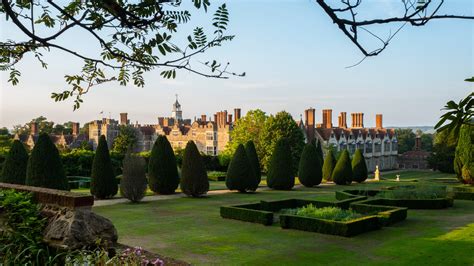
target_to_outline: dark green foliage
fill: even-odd
[[[186,146],[183,157],[183,163],[181,171],[181,181],[180,188],[186,195],[195,197],[199,197],[207,193],[209,189],[209,183],[206,171],[203,164],[201,156],[194,142],[193,141],[189,141]]]
[[[123,176],[120,183],[120,192],[122,196],[128,199],[133,202],[139,202],[145,195],[147,187],[147,183],[145,169],[145,159],[141,157],[134,155],[128,154],[125,158],[123,162]]]
[[[330,149],[329,148],[326,156],[324,160],[323,167],[322,171],[323,179],[327,181],[332,181],[332,173],[337,162],[333,154],[333,151]]]
[[[344,150],[341,155],[341,156],[337,162],[332,174],[332,180],[338,185],[347,185],[351,183],[352,182],[353,174],[352,169],[351,162],[348,151]]]
[[[311,187],[316,186],[320,184],[322,180],[322,167],[320,158],[318,154],[317,149],[313,144],[307,143],[304,148],[299,164],[299,169],[298,176],[300,183],[307,187]]]
[[[15,140],[12,145],[5,161],[3,169],[0,176],[0,182],[16,184],[25,184],[27,164],[28,162],[28,155],[23,145],[19,140]]]
[[[178,187],[179,183],[179,177],[175,155],[171,146],[165,135],[160,135],[156,141],[153,147],[149,161],[148,168],[149,186],[151,190],[157,193],[164,194],[173,194]]]
[[[103,134],[99,139],[99,141],[94,158],[92,166],[91,181],[91,194],[100,199],[104,199],[111,198],[117,194],[118,189],[118,185],[115,176],[111,161],[106,139]]]
[[[230,219],[234,219],[248,222],[257,223],[265,225],[271,225],[273,222],[273,212],[261,210],[259,202],[255,204],[250,204],[231,206],[221,206],[220,211],[221,217]]]
[[[454,167],[459,180],[464,183],[474,185],[474,125],[468,125],[466,124],[461,127],[459,135],[458,143],[456,147],[455,154],[455,163]]]
[[[324,163],[324,156],[323,152],[322,145],[321,141],[317,141],[316,148],[316,150],[318,157],[320,161],[320,162],[321,167]]]
[[[68,183],[58,150],[51,140],[48,134],[42,132],[39,136],[31,153],[31,155],[28,161],[27,171],[27,175],[25,184],[31,186],[42,187],[63,190],[69,190]]]
[[[245,150],[250,163],[255,174],[255,181],[251,188],[251,190],[256,190],[258,187],[261,181],[261,170],[258,155],[253,141],[248,141],[245,146]]]
[[[227,172],[226,181],[226,185],[229,190],[237,190],[240,192],[246,192],[249,190],[254,190],[256,181],[254,169],[251,164],[247,156],[246,151],[243,145],[239,144],[229,165]]]
[[[363,182],[367,179],[368,175],[368,172],[366,164],[365,159],[360,149],[357,149],[353,157],[352,161],[353,181],[355,181],[359,183]]]
[[[295,179],[293,174],[292,161],[292,156],[290,147],[288,142],[286,138],[281,138],[276,144],[275,149],[270,160],[267,176],[267,184],[269,188],[277,189],[282,190],[288,190],[292,189],[295,183]]]

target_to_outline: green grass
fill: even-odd
[[[199,265],[233,265],[240,264],[263,265],[360,265],[365,264],[386,265],[473,265],[474,221],[474,201],[455,201],[454,207],[442,210],[409,210],[408,217],[405,221],[351,238],[347,238],[295,230],[285,230],[276,225],[266,227],[261,225],[220,218],[219,207],[225,205],[292,198],[327,200],[335,200],[333,191],[351,188],[366,189],[398,184],[397,182],[385,181],[345,186],[328,186],[313,188],[298,188],[291,191],[275,191],[267,190],[252,194],[231,193],[212,196],[204,199],[184,198],[143,203],[138,205],[128,203],[93,208],[95,212],[112,220],[119,233],[119,242],[134,246],[141,246],[153,252]],[[427,183],[429,179],[443,176],[437,173],[403,172],[400,177],[410,179],[414,178]]]

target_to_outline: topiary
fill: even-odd
[[[141,157],[135,155],[127,154],[123,161],[123,171],[122,178],[120,184],[120,192],[122,196],[126,198],[135,203],[141,201],[145,195],[147,184],[145,166],[146,166],[145,159]]]
[[[28,161],[28,154],[23,145],[19,140],[15,140],[12,145],[4,163],[3,169],[0,176],[0,182],[25,185],[26,177],[26,172]]]
[[[351,162],[348,151],[347,150],[343,150],[342,154],[337,162],[332,174],[332,180],[338,185],[347,185],[351,183],[352,181],[352,175],[353,177]]]
[[[288,190],[292,189],[295,183],[295,179],[293,174],[292,163],[292,156],[290,147],[288,142],[286,138],[282,138],[277,141],[275,148],[271,157],[267,174],[267,186],[270,188],[282,190]]]
[[[322,148],[322,144],[320,140],[319,139],[316,145],[316,150],[318,157],[320,161],[320,162],[321,167],[324,163],[324,156]]]
[[[329,149],[324,160],[322,171],[323,180],[330,181],[332,181],[332,174],[337,161],[336,160],[331,149]]]
[[[298,176],[300,183],[307,187],[311,187],[316,186],[320,184],[322,180],[322,167],[317,151],[316,147],[312,144],[309,143],[305,145],[303,150],[299,164]]]
[[[201,156],[194,142],[193,141],[189,141],[186,146],[183,157],[182,169],[181,170],[181,181],[180,188],[186,195],[194,197],[199,197],[207,193],[209,189],[209,183],[206,171],[203,164]]]
[[[254,171],[246,154],[245,147],[241,144],[239,144],[236,150],[227,170],[226,185],[229,190],[237,190],[240,192],[245,192],[254,188],[255,180],[255,175]]]
[[[360,149],[357,149],[353,157],[352,162],[353,180],[359,183],[363,182],[366,180],[368,176],[368,172],[366,164],[365,159]]]
[[[255,191],[258,187],[261,181],[261,171],[260,164],[257,152],[253,141],[248,141],[245,146],[245,149],[247,157],[250,163],[255,174],[255,177],[254,182],[250,189]]]
[[[63,190],[69,190],[69,186],[58,150],[51,140],[48,134],[42,133],[39,136],[35,144],[28,161],[25,185],[40,187]]]
[[[166,136],[160,135],[157,140],[156,140],[152,149],[151,154],[148,165],[148,170],[149,186],[151,190],[157,193],[164,194],[171,194],[175,192],[179,185],[179,177],[175,154]]]
[[[458,141],[455,152],[455,156],[454,167],[459,180],[464,183],[474,185],[474,126],[466,124],[461,127]]]
[[[102,199],[111,198],[117,194],[118,187],[113,168],[106,139],[103,134],[99,139],[99,140],[92,166],[91,177],[91,194],[97,198]]]

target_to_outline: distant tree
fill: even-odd
[[[332,177],[332,173],[337,161],[336,160],[331,149],[328,149],[326,156],[324,160],[322,172],[323,178],[323,180],[329,181],[333,181]]]
[[[427,160],[430,168],[443,172],[448,173],[454,173],[454,167],[455,151],[457,144],[457,140],[453,132],[449,132],[448,130],[444,130],[436,133],[434,139],[434,143],[432,151],[429,156]]]
[[[456,147],[455,154],[455,164],[454,169],[457,175],[459,180],[464,183],[474,185],[474,125],[468,125],[466,124],[460,127],[459,139]]]
[[[423,133],[420,135],[421,141],[421,146],[422,150],[430,152],[433,150],[434,141],[434,137],[433,134],[427,133]]]
[[[362,151],[359,149],[357,149],[354,154],[352,161],[353,181],[355,181],[359,183],[363,182],[367,179],[368,175],[368,171],[364,156],[363,155]]]
[[[204,167],[201,156],[194,142],[193,141],[189,141],[186,146],[184,153],[182,166],[181,173],[181,179],[180,188],[186,195],[194,197],[200,197],[208,192],[209,188],[209,183],[207,173]]]
[[[84,134],[88,135],[89,133],[89,126],[90,124],[91,123],[87,122],[80,128],[79,132],[80,134]]]
[[[316,147],[313,143],[309,143],[305,145],[303,150],[299,164],[298,176],[300,183],[307,187],[311,187],[316,186],[320,184],[322,180],[322,167],[321,160],[318,154],[318,152]]]
[[[69,190],[69,186],[58,150],[51,140],[48,134],[44,133],[41,133],[32,151],[28,161],[27,171],[25,184],[31,186],[42,187],[63,190]]]
[[[19,140],[15,140],[12,145],[6,158],[3,169],[0,176],[0,182],[16,184],[25,184],[26,176],[26,172],[28,161],[28,154],[23,145]]]
[[[237,190],[240,192],[244,193],[248,191],[255,190],[256,177],[255,176],[255,171],[251,164],[250,160],[247,156],[244,146],[240,144],[237,149],[229,165],[226,176],[226,185],[229,190]]]
[[[119,128],[119,134],[114,140],[112,151],[117,153],[124,154],[128,152],[126,151],[133,150],[137,142],[137,138],[135,129],[133,127],[126,125],[121,125]]]
[[[23,135],[21,134],[29,135],[31,132],[31,123],[36,122],[38,125],[38,133],[43,133],[52,134],[54,125],[54,122],[50,121],[47,121],[47,117],[41,116],[31,120],[31,121],[23,125],[15,125],[13,131],[14,134],[18,134]]]
[[[126,198],[135,203],[141,201],[145,195],[147,187],[146,173],[145,168],[145,162],[144,158],[131,154],[127,154],[124,159],[123,164],[123,171],[122,178],[120,184],[120,192],[122,196]]]
[[[398,152],[399,154],[403,154],[405,152],[413,150],[415,143],[416,136],[412,129],[402,129],[400,128],[395,130],[396,136],[397,134],[398,148]]]
[[[257,152],[253,141],[248,141],[245,146],[246,153],[247,157],[249,160],[253,170],[255,174],[255,178],[254,183],[251,187],[250,190],[254,190],[255,191],[258,187],[261,181],[261,170]]]
[[[348,152],[345,148],[341,154],[332,173],[332,180],[338,185],[347,185],[351,184],[353,177],[352,167],[350,157]]]
[[[114,197],[117,193],[118,189],[118,185],[115,176],[108,148],[107,142],[104,135],[101,135],[98,144],[94,158],[92,166],[91,177],[91,194],[100,199],[105,199]]]
[[[267,175],[267,185],[269,188],[281,190],[289,190],[293,188],[295,183],[294,173],[292,167],[293,167],[291,150],[289,142],[286,138],[280,138],[277,142],[269,162],[268,170]]]
[[[148,168],[149,186],[151,190],[157,193],[164,194],[173,194],[178,187],[180,182],[179,177],[175,154],[167,138],[163,135],[159,135],[153,146],[149,160],[148,164]]]
[[[8,128],[4,127],[0,128],[0,135],[5,135],[9,136],[10,134]]]

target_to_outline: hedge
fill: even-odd
[[[364,201],[360,201],[354,202],[350,204],[350,208],[355,211],[364,214],[372,214],[377,213],[377,217],[379,218],[379,223],[383,226],[391,225],[391,224],[402,221],[406,219],[407,215],[408,208],[402,207],[375,205],[369,199]]]
[[[234,219],[248,222],[257,223],[265,225],[271,225],[273,222],[273,212],[265,211],[260,209],[261,203],[256,203],[254,204],[250,204],[231,206],[221,206],[220,211],[221,217],[230,219]]]
[[[473,200],[474,202],[474,187],[453,187],[452,195],[453,199],[466,200]]]

